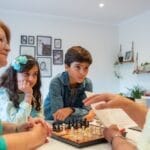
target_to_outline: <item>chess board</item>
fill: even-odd
[[[52,138],[53,138],[60,141],[71,145],[76,147],[80,148],[92,145],[101,143],[105,143],[106,141],[103,136],[101,130],[99,126],[91,125],[86,122],[85,125],[83,122],[82,125],[78,123],[70,124],[53,124]]]

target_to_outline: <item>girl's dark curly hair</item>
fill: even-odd
[[[40,90],[41,84],[41,78],[39,65],[36,59],[31,56],[27,55],[21,55],[24,56],[27,58],[27,63],[25,64],[21,64],[22,69],[21,70],[21,71],[17,71],[10,65],[0,78],[0,87],[3,87],[7,89],[10,97],[10,101],[12,101],[15,107],[18,108],[19,108],[19,100],[18,89],[17,78],[17,74],[18,72],[21,73],[27,71],[29,71],[33,66],[37,66],[38,67],[37,82],[34,86],[33,89],[33,95],[36,100],[36,101],[35,105],[32,100],[32,106],[34,105],[36,110],[39,111],[41,110],[41,94]]]

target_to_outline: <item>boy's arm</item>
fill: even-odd
[[[88,114],[88,113],[91,108],[88,106],[84,106],[84,104],[82,108],[74,108],[74,113],[71,115],[78,115],[83,116],[87,114]],[[86,78],[85,81],[84,85],[85,84],[84,90],[86,90],[83,92],[88,91],[92,92],[93,90],[93,86],[92,81],[88,78]],[[85,97],[84,96],[82,100],[84,100],[84,98],[86,98],[86,94],[84,92]]]
[[[93,90],[93,86],[92,81],[88,78],[86,78],[85,83],[85,91],[89,91],[92,92]]]
[[[56,78],[54,78],[51,82],[49,88],[49,92],[47,98],[46,97],[44,107],[44,111],[45,115],[46,113],[48,114],[44,116],[48,116],[46,118],[50,117],[51,116],[58,110],[61,108],[63,108],[64,105],[62,96],[61,89],[62,85],[61,87],[59,80]]]

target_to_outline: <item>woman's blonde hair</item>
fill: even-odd
[[[0,20],[0,29],[1,27],[4,31],[6,35],[6,37],[8,44],[10,43],[10,39],[11,35],[9,27],[3,22]]]

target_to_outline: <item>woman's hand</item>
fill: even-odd
[[[93,96],[91,96],[85,99],[84,102],[85,106],[87,106],[93,103],[102,102],[104,103],[100,103],[94,108],[98,109],[113,108],[123,108],[133,106],[130,104],[134,103],[132,101],[122,96],[115,94],[105,93],[103,94],[96,94]]]
[[[84,118],[88,121],[93,121],[93,119],[94,119],[96,115],[93,110],[90,110],[87,115],[84,116],[83,118]]]
[[[35,149],[40,146],[47,142],[48,133],[47,135],[48,131],[47,130],[47,126],[39,122],[39,123],[34,124],[34,125],[30,132],[31,134],[30,135],[34,141],[34,139],[36,139],[33,144],[28,144],[28,149]]]
[[[43,119],[41,118],[35,118],[29,117],[28,120],[28,122],[32,128],[35,124],[41,123],[39,124],[42,124],[47,130],[47,136],[51,136],[52,128],[50,124]]]

